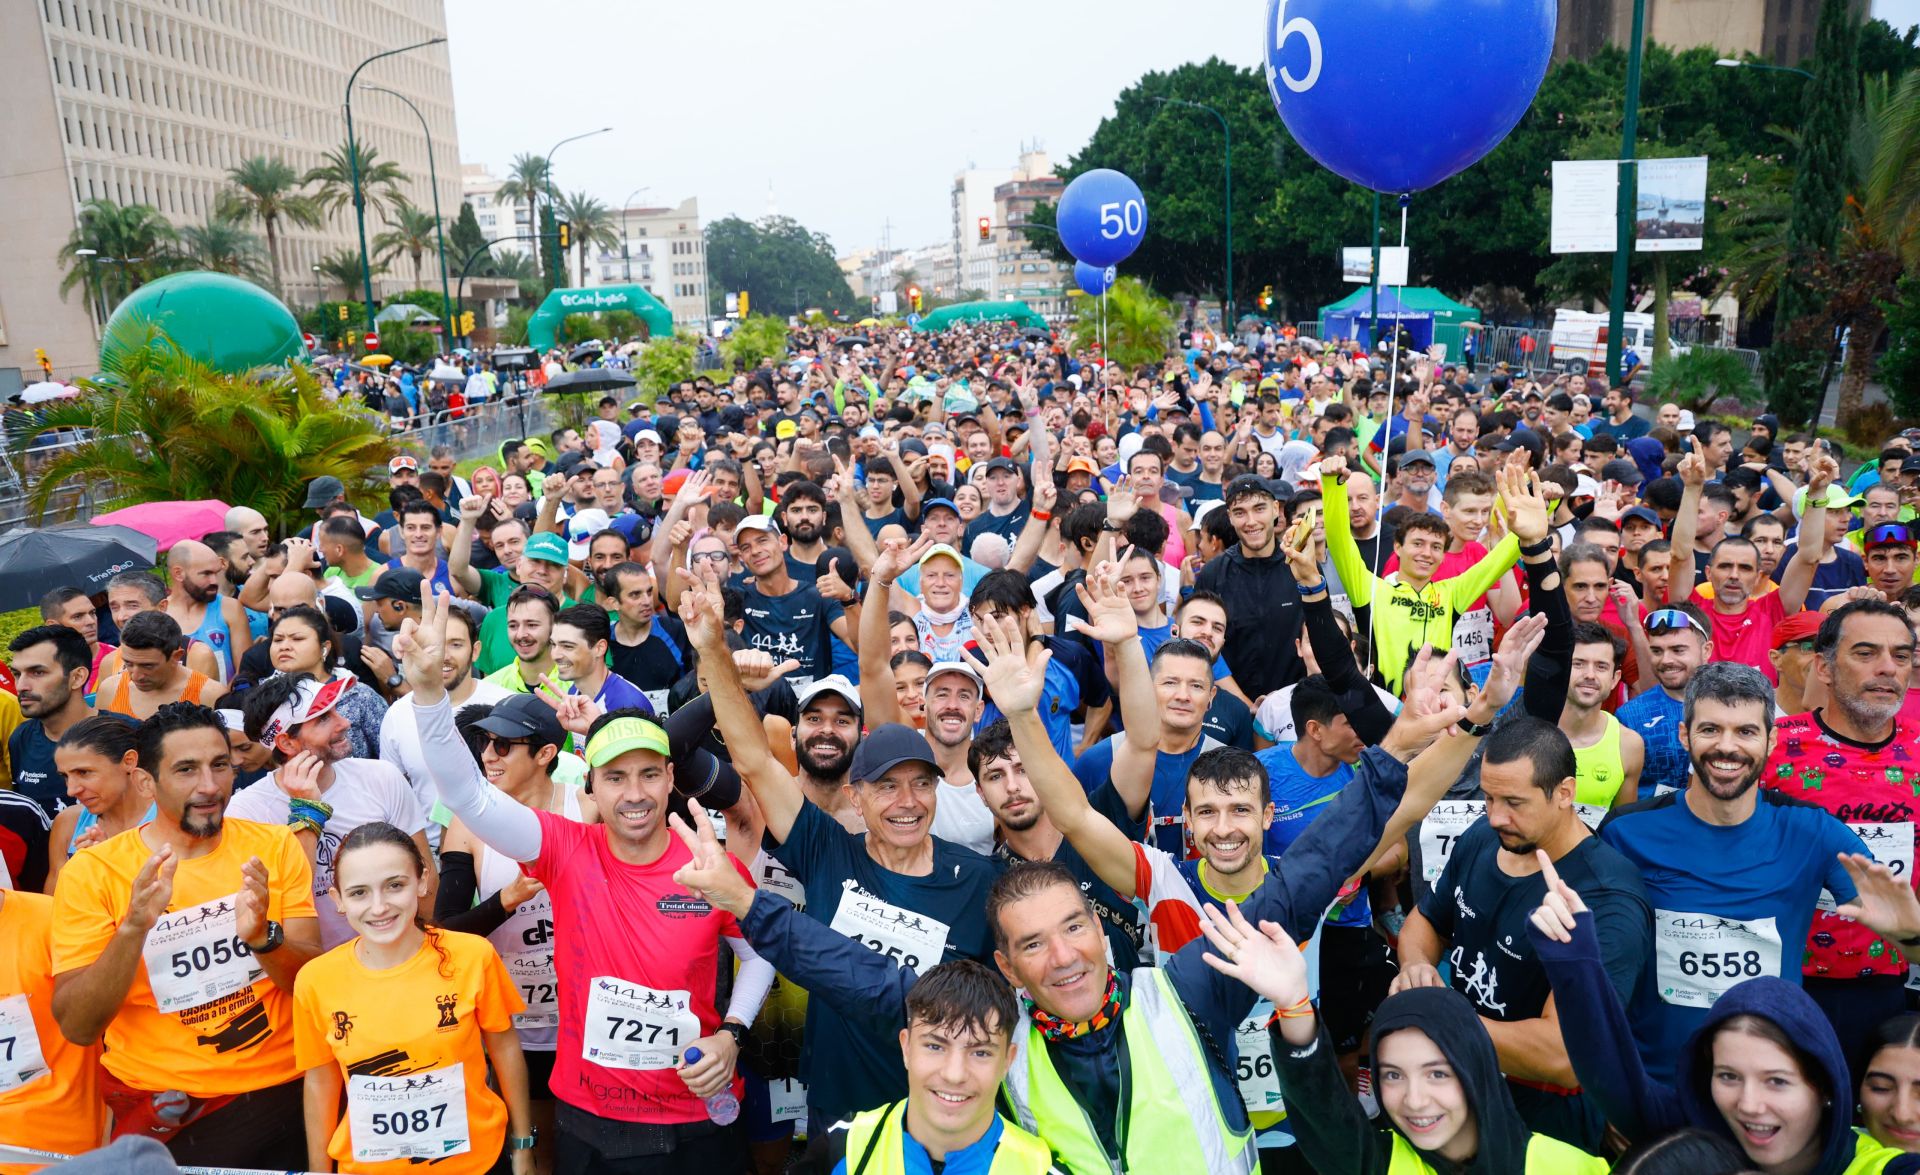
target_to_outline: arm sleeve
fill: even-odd
[[[1267,918],[1281,924],[1298,942],[1310,938],[1346,880],[1366,864],[1405,792],[1408,775],[1406,765],[1375,746],[1364,750],[1353,779],[1287,850],[1278,867],[1269,869],[1266,879],[1243,904],[1243,913],[1251,924]]]
[[[760,890],[741,928],[760,955],[777,971],[810,993],[810,999],[824,1001],[843,1017],[887,1038],[897,1034],[905,1025],[906,994],[918,979],[916,971],[893,963],[808,916],[779,896]]]
[[[1364,744],[1377,746],[1393,723],[1394,715],[1381,702],[1370,680],[1362,674],[1353,654],[1352,647],[1337,625],[1330,593],[1314,601],[1302,601],[1304,622],[1314,656],[1330,688],[1336,693],[1356,732]]]
[[[543,834],[537,815],[486,781],[455,729],[451,701],[444,696],[432,706],[415,706],[421,754],[442,800],[484,843],[515,861],[532,861],[540,855]]]
[[[1317,1039],[1307,1048],[1295,1050],[1283,1039],[1275,1039],[1274,1056],[1288,1111],[1287,1123],[1298,1141],[1302,1157],[1321,1175],[1386,1175],[1391,1154],[1390,1136],[1374,1128],[1348,1087],[1334,1054],[1334,1045],[1322,1019]]]
[[[1572,942],[1563,944],[1547,937],[1529,922],[1528,935],[1537,956],[1546,971],[1559,1008],[1582,1010],[1583,1014],[1561,1017],[1560,1025],[1569,1060],[1584,1092],[1592,1097],[1606,1119],[1620,1130],[1630,1143],[1687,1123],[1676,1091],[1651,1079],[1644,1069],[1626,1013],[1604,966],[1592,913],[1578,913]]]
[[[725,1015],[751,1027],[773,984],[776,974],[773,964],[759,955],[745,938],[729,936],[725,940],[740,963],[734,982],[731,996]]]
[[[1573,646],[1573,619],[1563,590],[1564,580],[1549,589],[1540,586],[1548,576],[1558,574],[1556,564],[1550,561],[1538,564],[1523,563],[1528,582],[1530,606],[1546,617],[1548,623],[1541,642],[1528,661],[1520,703],[1529,715],[1557,724],[1564,706],[1568,687]]]
[[[703,806],[718,809],[730,808],[739,802],[742,782],[733,766],[704,748],[714,729],[715,721],[711,697],[704,694],[675,710],[664,722],[671,748],[675,774],[675,790],[688,797],[700,800]]]
[[[509,916],[497,892],[476,904],[477,876],[473,854],[456,852],[442,854],[439,886],[436,895],[434,923],[443,929],[484,937],[506,922]]]
[[[1325,519],[1325,532],[1329,557],[1353,607],[1357,608],[1370,605],[1374,581],[1371,571],[1365,567],[1360,551],[1351,533],[1351,517],[1344,483],[1332,477],[1323,477],[1321,481]]]

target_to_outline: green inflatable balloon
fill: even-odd
[[[100,358],[103,367],[110,366],[115,344],[114,326],[136,316],[156,323],[181,351],[222,372],[234,374],[308,357],[301,330],[293,312],[269,291],[242,278],[210,271],[174,273],[141,286],[119,304],[108,321]]]

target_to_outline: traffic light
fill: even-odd
[[[471,336],[474,330],[475,320],[473,311],[463,311],[458,326],[458,333],[464,337]]]
[[[44,348],[35,347],[35,359],[47,378],[51,379],[51,362]]]
[[[557,221],[558,246],[562,251],[571,247],[571,229],[570,222],[564,221]]]
[[[738,301],[739,315],[743,318],[747,317],[749,313],[749,292],[743,290],[739,292]]]
[[[918,286],[910,286],[907,292],[911,310],[915,313],[921,312],[923,303],[922,292]]]
[[[990,241],[991,231],[991,220],[987,217],[980,217],[978,220],[978,231],[979,241],[983,243]]]
[[[1272,285],[1267,285],[1256,299],[1258,308],[1265,311],[1271,308],[1273,301],[1273,289]]]
[[[349,331],[346,335],[346,345],[350,348],[357,346],[359,339],[359,334],[355,331]]]
[[[344,302],[338,306],[338,317],[340,321],[347,321],[349,318],[349,307]]]

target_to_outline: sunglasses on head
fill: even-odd
[[[1646,632],[1651,635],[1686,629],[1690,629],[1710,639],[1710,635],[1693,616],[1675,607],[1652,611],[1646,617],[1643,625]]]

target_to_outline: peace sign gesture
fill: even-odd
[[[1535,852],[1548,890],[1542,904],[1529,916],[1533,926],[1549,938],[1562,943],[1570,943],[1576,925],[1575,916],[1588,910],[1577,892],[1559,876],[1550,857],[1543,849]]]
[[[423,592],[420,618],[405,620],[393,643],[394,654],[401,659],[403,671],[412,690],[416,705],[431,706],[444,694],[444,648],[449,611],[454,605],[444,588],[429,594]]]
[[[703,808],[697,803],[688,806],[695,822],[691,828],[677,813],[669,813],[668,825],[690,852],[692,859],[673,874],[674,882],[699,893],[711,904],[726,910],[737,918],[745,918],[753,902],[753,886],[741,873],[734,858],[719,842],[712,822]]]

